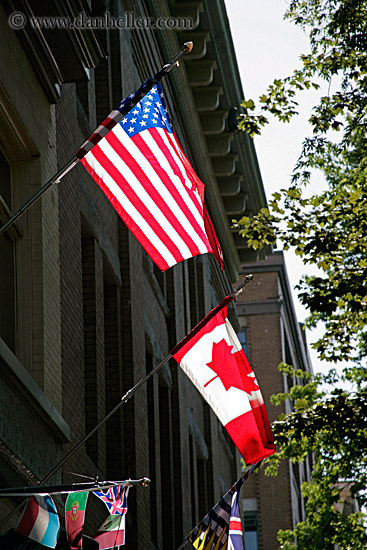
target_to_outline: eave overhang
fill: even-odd
[[[66,83],[89,80],[89,70],[97,66],[101,58],[106,57],[107,53],[98,31],[90,28],[82,28],[72,25],[68,28],[35,28],[30,22],[32,18],[42,17],[53,18],[68,18],[72,22],[82,14],[90,15],[88,3],[84,0],[51,0],[46,3],[42,0],[3,0],[1,4],[8,16],[16,12],[22,14],[25,18],[26,24],[15,32],[30,62],[49,101],[54,103],[59,97],[59,89],[62,84]]]
[[[239,114],[244,96],[224,0],[194,0],[188,1],[166,0],[166,13],[158,12],[163,3],[150,0],[148,3],[155,17],[165,15],[192,18],[193,26],[184,30],[156,31],[155,36],[162,52],[167,51],[168,57],[186,41],[194,41],[193,51],[185,57],[179,71],[172,71],[168,81],[179,98],[185,97],[184,106],[174,103],[173,107],[183,124],[184,144],[186,139],[187,150],[196,170],[206,185],[206,201],[224,252],[227,267],[232,281],[236,281],[241,263],[256,260],[259,256],[248,248],[246,240],[231,228],[233,219],[238,219],[245,215],[251,216],[266,206],[266,198],[253,141],[247,134],[233,127],[234,107]]]

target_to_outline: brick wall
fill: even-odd
[[[247,327],[249,361],[254,371],[262,393],[270,422],[274,421],[281,413],[286,412],[284,405],[277,407],[270,403],[271,395],[285,391],[283,374],[278,371],[278,364],[285,360],[285,348],[294,349],[298,344],[287,338],[292,332],[287,324],[291,322],[296,323],[291,306],[281,292],[281,286],[286,284],[286,271],[282,258],[279,254],[261,262],[265,271],[262,271],[259,263],[254,269],[249,265],[245,265],[245,273],[254,271],[253,282],[247,285],[236,301],[238,310],[241,314],[240,322]],[[299,515],[298,511],[300,504],[291,493],[291,485],[297,482],[290,464],[282,462],[277,477],[266,477],[262,470],[250,477],[243,487],[243,499],[256,499],[256,506],[258,525],[258,540],[259,550],[278,550],[277,533],[279,529],[291,529]],[[271,270],[272,263],[278,265]],[[306,369],[306,365],[299,366]]]
[[[18,460],[38,480],[114,407],[124,393],[145,376],[210,308],[225,286],[220,272],[212,267],[207,257],[180,264],[161,276],[134,237],[128,231],[98,187],[78,165],[35,206],[21,224],[23,232],[19,247],[23,263],[19,269],[22,279],[20,291],[23,315],[18,326],[19,349],[17,355],[38,385],[40,394],[46,396],[70,429],[70,437],[62,436],[52,422],[46,421],[31,404],[21,408],[22,398],[8,381],[5,387],[9,398],[18,408],[18,415],[13,414],[14,425],[2,434],[14,453],[13,471]],[[55,478],[66,483],[78,480],[70,472],[106,478],[152,477],[152,487],[130,489],[126,549],[143,550],[154,545],[165,550],[178,547],[193,527],[234,481],[236,466],[233,448],[226,439],[216,417],[177,365],[172,361],[133,396],[109,422],[70,458]],[[90,82],[62,84],[57,104],[49,103],[14,32],[9,30],[5,16],[1,11],[1,43],[10,54],[0,59],[0,80],[23,121],[38,156],[15,166],[22,185],[17,191],[17,206],[39,189],[40,185],[72,158],[96,124],[124,94],[130,93],[138,80],[129,36],[113,36],[109,44],[110,58],[91,71]],[[105,506],[91,495],[88,503],[86,531],[91,536],[106,516]],[[4,485],[14,480],[20,485],[23,477],[6,475]],[[10,510],[15,504],[9,501],[1,506]],[[27,424],[20,423],[24,413],[29,416]],[[57,505],[62,517],[63,505],[60,498]]]

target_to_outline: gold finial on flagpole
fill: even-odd
[[[193,48],[193,42],[191,41],[184,43],[181,49],[183,50],[185,54],[191,52]]]

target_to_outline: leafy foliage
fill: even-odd
[[[334,550],[336,544],[341,549],[362,549],[367,547],[367,537],[363,513],[356,510],[347,515],[340,513],[335,506],[340,500],[340,489],[347,484],[353,498],[356,494],[360,507],[367,505],[367,457],[363,451],[367,446],[367,431],[365,425],[365,420],[367,413],[367,369],[361,368],[348,370],[340,378],[333,369],[327,376],[319,375],[311,379],[309,374],[294,370],[291,366],[282,364],[278,367],[289,376],[296,376],[298,384],[292,386],[289,392],[271,397],[274,404],[280,404],[286,400],[290,400],[294,408],[290,415],[281,415],[272,427],[279,451],[267,460],[266,474],[275,475],[279,464],[282,459],[298,462],[306,459],[312,461],[312,482],[302,484],[302,492],[305,499],[306,519],[298,524],[294,530],[279,531],[278,536],[282,550],[301,550],[305,549]],[[353,382],[354,390],[349,393],[340,389],[340,383]],[[325,383],[334,388],[328,393],[319,390],[320,383]]]
[[[325,80],[330,84],[334,81],[334,92],[322,97],[314,107],[309,121],[312,135],[304,139],[301,154],[294,169],[290,187],[273,194],[267,208],[263,208],[255,217],[246,216],[234,223],[251,248],[257,249],[281,240],[285,249],[293,247],[306,264],[317,265],[325,276],[305,276],[298,286],[301,302],[311,310],[307,325],[312,328],[321,320],[325,325],[325,336],[315,344],[321,359],[332,361],[358,359],[365,353],[367,338],[366,330],[367,314],[367,245],[365,237],[367,226],[367,135],[367,0],[293,0],[285,16],[307,31],[310,39],[310,53],[301,56],[302,67],[283,79],[276,79],[259,99],[259,112],[255,114],[256,106],[252,99],[242,103],[248,112],[240,116],[240,128],[252,135],[260,133],[270,114],[287,123],[298,112],[297,92],[318,87],[320,81]],[[317,195],[308,193],[306,187],[315,169],[322,172],[328,185],[327,190]]]
[[[292,386],[288,392],[272,397],[275,404],[287,400],[293,404],[293,412],[279,418],[273,427],[279,452],[267,462],[267,473],[275,473],[281,458],[297,462],[312,457],[312,481],[301,487],[305,498],[307,518],[293,530],[279,532],[280,547],[285,550],[311,550],[358,549],[367,548],[366,532],[362,514],[356,512],[346,516],[335,509],[340,490],[339,481],[349,482],[352,494],[358,493],[358,502],[366,506],[367,466],[364,450],[367,446],[367,429],[365,421],[367,410],[367,371],[364,365],[367,347],[367,33],[367,0],[291,0],[285,17],[303,29],[309,36],[310,52],[300,57],[301,66],[286,78],[276,79],[260,97],[257,104],[252,100],[243,101],[245,113],[240,116],[240,128],[252,136],[259,135],[271,116],[288,123],[298,112],[298,93],[313,89],[328,89],[315,104],[309,119],[310,135],[305,137],[300,156],[294,168],[289,187],[273,194],[268,206],[252,217],[247,216],[233,223],[254,250],[281,241],[284,249],[293,248],[306,265],[316,265],[320,271],[319,276],[305,275],[298,284],[299,297],[310,313],[305,325],[312,328],[322,321],[325,334],[314,345],[320,358],[330,362],[349,361],[350,365],[339,375],[332,369],[326,377],[319,375],[312,379],[284,364],[280,367],[290,377],[296,377],[302,384]],[[317,194],[310,193],[307,186],[316,170],[321,172],[327,185],[325,190]],[[320,390],[320,384],[326,382],[334,388],[327,393]],[[347,391],[339,388],[348,380],[353,390]]]

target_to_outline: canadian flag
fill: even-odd
[[[173,356],[190,379],[212,408],[226,429],[247,464],[252,464],[271,455],[275,452],[275,445],[268,418],[262,396],[254,374],[233,328],[227,318],[227,306],[213,310],[200,324],[201,328],[197,327],[184,339],[183,345],[179,344],[172,351]],[[210,319],[204,323],[206,318]]]

